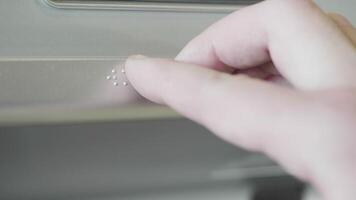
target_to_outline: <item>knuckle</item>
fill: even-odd
[[[229,74],[224,73],[216,71],[211,71],[211,73],[207,75],[204,82],[205,82],[199,90],[199,94],[203,96],[207,99],[212,98],[218,97],[221,95],[225,95],[222,93],[226,93],[226,90],[230,90],[230,85],[234,82],[234,78]]]
[[[225,80],[227,76],[226,75],[226,74],[215,71],[212,71],[207,77],[207,82],[212,83],[211,86],[215,84],[216,83],[218,83]]]

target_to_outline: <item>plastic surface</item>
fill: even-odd
[[[72,121],[92,121],[134,119],[142,119],[178,117],[174,112],[167,108],[153,104],[145,100],[136,93],[126,78],[125,73],[120,72],[123,68],[122,64],[123,60],[116,58],[95,58],[60,58],[4,59],[0,60],[0,88],[1,92],[0,101],[0,125],[11,125],[32,123],[60,123]]]
[[[102,1],[80,0],[79,1],[65,0],[45,0],[49,5],[57,8],[68,9],[94,9],[98,10],[102,9],[107,10],[118,10],[141,11],[159,11],[182,12],[230,12],[237,9],[241,8],[242,3],[246,5],[246,1],[233,3],[219,3],[215,2],[205,3],[200,3],[196,1],[195,2],[173,1],[163,2],[165,1]]]

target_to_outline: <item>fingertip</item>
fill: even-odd
[[[142,65],[142,61],[144,61],[144,60],[149,58],[149,57],[142,55],[138,54],[136,55],[132,55],[127,58],[124,65],[125,71],[126,72],[127,72],[128,77],[130,73],[130,71],[135,70],[136,67],[133,66],[138,66]]]
[[[136,55],[132,55],[128,57],[128,60],[133,59],[133,60],[138,59],[143,59],[148,58],[150,57],[140,54],[134,54]]]
[[[193,40],[192,40],[181,50],[175,58],[174,60],[179,62],[183,62],[195,64],[201,64],[204,60],[200,58],[202,53],[201,51],[199,52],[196,47],[200,45],[194,45]]]
[[[145,61],[143,60],[149,59],[149,57],[139,54],[135,54],[137,55],[132,55],[127,58],[124,65],[125,70],[128,71],[132,69],[132,67],[138,64],[138,62]]]
[[[143,55],[133,55],[128,57],[125,63],[125,70],[127,78],[130,83],[138,93],[139,93],[144,97],[148,99],[157,103],[161,103],[160,98],[158,98],[154,91],[155,91],[157,81],[154,80],[158,71],[157,67],[159,67],[159,63],[153,58],[148,57]]]
[[[128,79],[138,77],[142,78],[146,77],[159,76],[159,73],[164,70],[166,65],[170,65],[172,60],[159,58],[154,58],[142,55],[135,55],[128,57],[128,58],[125,63],[125,69],[127,72]],[[145,76],[143,77],[140,76]]]
[[[186,57],[189,57],[189,54],[187,54],[185,49],[187,48],[183,48],[177,55],[174,59],[174,60],[178,61],[182,61],[186,60]]]
[[[141,62],[148,57],[141,55],[132,55],[127,58],[125,62],[124,67],[126,74],[127,77],[132,84],[135,84],[136,80],[135,76],[137,73],[135,72],[139,72],[138,70],[138,66],[139,67],[145,64]]]

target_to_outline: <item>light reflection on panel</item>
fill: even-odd
[[[119,10],[142,11],[158,11],[181,12],[230,12],[239,9],[243,6],[249,5],[260,1],[257,0],[202,0],[195,0],[191,1],[183,0],[167,0],[169,1],[161,0],[125,0],[121,1],[111,0],[100,0],[96,1],[92,0],[45,0],[48,4],[56,8],[67,9],[90,9]]]
[[[166,3],[188,3],[186,4],[195,3],[199,3],[204,4],[208,3],[217,4],[249,4],[261,1],[262,0],[57,0],[58,2],[63,1],[71,2],[69,1],[76,2],[120,2],[147,2]]]

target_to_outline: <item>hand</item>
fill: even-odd
[[[194,39],[180,52],[175,61],[166,59],[155,59],[139,56],[130,57],[126,63],[127,75],[132,85],[145,97],[155,102],[168,105],[187,117],[205,126],[225,140],[249,150],[263,152],[275,160],[293,175],[314,185],[323,195],[324,199],[331,200],[355,199],[356,193],[356,31],[346,19],[336,14],[326,14],[312,2],[307,0],[268,0],[236,12],[216,23]]]

